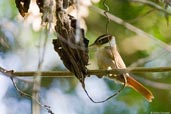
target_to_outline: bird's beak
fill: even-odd
[[[95,46],[94,42],[93,44],[89,45],[89,47],[91,47]]]

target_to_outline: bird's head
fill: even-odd
[[[89,46],[96,46],[101,47],[99,46],[107,45],[114,46],[116,44],[115,39],[115,37],[109,34],[105,34],[100,36],[94,41],[94,43]]]

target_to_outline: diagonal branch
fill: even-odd
[[[137,79],[142,80],[142,82],[149,86],[151,86],[151,87],[163,90],[170,90],[171,86],[171,84],[167,83],[163,83],[150,80],[142,78],[143,77],[137,77]]]
[[[171,12],[168,11],[155,3],[151,1],[145,0],[128,0],[131,2],[135,2],[145,4],[158,10],[168,15],[171,15]]]

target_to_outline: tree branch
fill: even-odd
[[[141,77],[137,77],[137,79],[142,80],[142,82],[149,86],[151,86],[151,87],[163,90],[170,90],[171,86],[171,84],[167,83],[158,82],[146,79]]]
[[[128,0],[131,2],[136,2],[140,3],[145,4],[158,10],[168,15],[171,15],[171,12],[168,11],[157,4],[151,1],[145,0]]]
[[[113,74],[128,73],[126,72],[132,73],[136,73],[151,72],[171,72],[171,67],[155,67],[151,68],[135,67],[137,68],[132,68],[120,69],[104,70],[103,69],[99,70],[88,70],[88,75],[100,75],[98,74],[102,75]],[[41,76],[44,77],[73,77],[74,74],[68,71],[43,71],[45,72],[41,72]],[[37,72],[38,71],[34,71],[20,72],[15,72],[11,73],[11,75],[6,72],[9,70],[2,70],[2,67],[0,67],[0,72],[4,74],[4,75],[8,75],[8,76],[10,75],[12,77],[24,77],[35,76]]]

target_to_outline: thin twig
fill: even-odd
[[[154,9],[151,9],[143,14],[138,16],[138,17],[135,18],[128,21],[131,23],[143,18],[144,17],[155,11],[157,9],[152,8]]]
[[[11,80],[14,86],[14,87],[17,91],[18,92],[19,92],[21,96],[24,96],[30,98],[35,101],[38,105],[44,108],[49,112],[47,113],[54,114],[51,109],[50,106],[42,104],[37,98],[33,96],[28,94],[28,93],[23,92],[22,90],[18,88],[14,80],[14,78],[17,78],[15,77],[14,76],[14,71],[12,70],[7,70],[1,67],[0,68],[0,72],[5,75],[9,77],[10,77]]]
[[[103,3],[103,4],[105,8],[105,10],[104,15],[105,15],[107,19],[106,28],[106,34],[108,34],[108,26],[110,22],[110,19],[107,14],[109,11],[110,10],[108,5],[106,4],[106,0],[104,0]]]
[[[142,65],[146,63],[156,59],[160,57],[165,56],[168,54],[165,50],[162,50],[158,51],[156,54],[156,51],[153,55],[152,53],[148,56],[144,58],[141,58],[136,61],[135,61],[130,65],[127,67],[137,67]]]
[[[31,95],[28,94],[24,92],[20,89],[18,88],[15,82],[13,77],[11,77],[12,82],[14,86],[17,91],[18,92],[19,92],[21,96],[25,96],[30,98],[35,101],[38,105],[46,109],[50,114],[54,114],[50,108],[50,106],[42,104],[41,104],[39,100]]]
[[[171,15],[171,12],[168,11],[155,3],[151,1],[145,0],[128,0],[131,2],[136,2],[140,3],[145,4],[158,10],[168,15]]]
[[[167,83],[163,83],[150,80],[140,77],[136,77],[137,79],[142,80],[142,82],[149,86],[150,86],[154,88],[165,90],[170,90],[171,86],[171,84]]]

